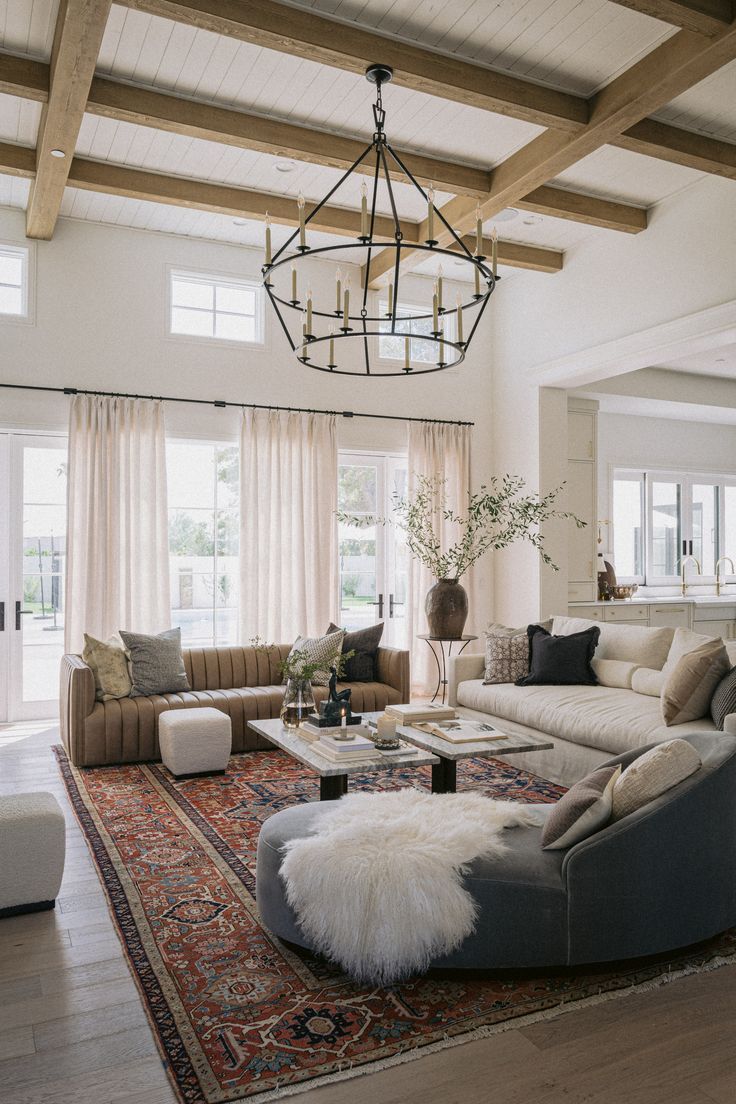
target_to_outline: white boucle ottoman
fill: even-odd
[[[47,792],[17,794],[0,797],[0,917],[53,908],[61,885],[65,855],[65,821],[62,809],[54,796]]]
[[[163,763],[171,773],[177,776],[193,775],[223,772],[226,768],[231,750],[231,722],[228,715],[213,707],[169,710],[160,714],[158,721],[159,744]]]

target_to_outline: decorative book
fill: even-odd
[[[410,725],[416,722],[431,721],[454,720],[458,715],[454,708],[438,704],[424,703],[422,704],[407,704],[387,705],[385,711],[390,716],[396,717],[400,724]]]
[[[423,732],[428,733],[454,744],[500,740],[505,738],[506,734],[482,722],[463,721],[450,723],[446,722],[432,723],[415,722],[411,727]]]

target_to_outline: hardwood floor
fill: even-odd
[[[53,791],[67,812],[68,854],[61,894],[55,911],[0,920],[0,1104],[174,1104],[174,1098],[105,905],[103,892],[83,838],[70,809],[49,746],[58,739],[48,724],[0,726],[0,794],[36,789]],[[384,1071],[303,1093],[300,1104],[471,1104],[590,1104],[734,1104],[736,1096],[736,968],[726,967],[649,992],[633,995],[437,1053]]]

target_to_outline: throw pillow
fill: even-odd
[[[665,671],[666,680],[661,695],[662,716],[667,726],[676,725],[696,720],[708,714],[711,700],[717,686],[730,667],[726,651],[722,641],[717,638],[702,644],[682,656],[670,672]]]
[[[596,654],[598,659],[607,659],[618,660],[646,666],[655,669],[661,669],[667,660],[675,631],[667,627],[652,628],[638,625],[609,623],[601,623],[600,628],[600,639]],[[557,635],[566,635],[579,632],[598,623],[589,619],[554,616],[552,632]]]
[[[595,657],[591,664],[600,685],[612,688],[631,689],[633,676],[640,668],[635,664],[619,660],[603,659]]]
[[[621,773],[621,765],[599,768],[572,786],[555,805],[544,826],[541,839],[543,850],[554,850],[567,848],[588,837],[609,822],[611,816],[614,787]]]
[[[184,666],[181,647],[181,631],[178,627],[155,635],[137,634],[121,630],[120,634],[128,654],[132,684],[131,697],[186,691],[191,689]]]
[[[377,652],[384,628],[384,622],[358,630],[345,632],[342,648],[342,654],[350,652],[354,653],[346,662],[345,667],[344,680],[352,682],[376,682],[377,674],[376,670]],[[327,630],[327,634],[343,631],[332,622]]]
[[[730,714],[736,713],[736,666],[720,681],[711,700],[711,716],[719,732],[724,730],[725,717]]]
[[[302,653],[305,663],[318,663],[319,667],[310,678],[313,685],[324,686],[329,685],[330,675],[329,668],[335,664],[342,650],[342,646],[346,631],[340,629],[335,632],[319,637],[313,638],[298,636],[289,654],[290,657],[296,652]],[[288,681],[284,676],[284,682]]]
[[[530,652],[530,674],[516,680],[516,685],[597,685],[597,679],[591,664],[600,633],[598,624],[579,633],[563,636],[554,636],[538,625],[530,625],[528,629]]]
[[[486,632],[484,685],[507,683],[512,683],[528,674],[529,670],[529,639],[527,628],[514,629],[499,625],[492,625]]]
[[[631,689],[635,692],[640,694],[659,698],[665,683],[666,677],[664,671],[658,670],[650,668],[640,667],[633,673]]]
[[[652,748],[635,759],[623,772],[613,788],[613,821],[618,820],[644,806],[691,775],[701,767],[701,761],[697,753],[690,743],[682,739],[673,739]]]
[[[126,654],[121,642],[117,637],[112,636],[105,643],[85,633],[82,657],[91,669],[94,675],[96,700],[103,701],[122,698],[130,696],[132,687]]]
[[[710,643],[720,638],[715,636],[698,633],[685,628],[676,628],[664,668],[665,673],[669,673],[674,669],[681,658],[703,644]]]

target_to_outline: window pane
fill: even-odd
[[[220,446],[216,450],[217,488],[217,504],[218,508],[237,506],[239,502],[239,449],[235,446]]]
[[[22,257],[18,255],[6,254],[0,253],[0,283],[5,284],[12,284],[21,287],[23,279],[23,261]]]
[[[169,507],[213,509],[215,469],[214,450],[212,444],[204,444],[175,442],[167,444],[167,467],[168,501]]]
[[[699,560],[703,574],[710,575],[715,574],[715,564],[718,557],[717,542],[718,514],[718,486],[704,484],[694,484],[692,490],[692,502],[693,554]]]
[[[216,310],[225,311],[251,315],[255,314],[256,299],[254,290],[248,288],[217,285],[216,291]]]
[[[615,479],[613,505],[614,546],[613,553],[615,568],[618,576],[628,577],[644,575],[643,560],[643,481],[638,479]]]
[[[376,466],[349,464],[339,466],[338,487],[338,501],[339,509],[349,513],[375,513],[377,509],[377,471]]]
[[[218,511],[216,524],[217,548],[220,568],[228,570],[237,570],[237,562],[239,543],[239,521],[238,512],[232,509]],[[230,559],[234,560],[234,566],[229,563]]]
[[[172,278],[172,305],[183,307],[193,307],[208,310],[213,310],[213,298],[214,294],[212,285],[206,282],[192,281],[179,278]]]
[[[173,307],[172,312],[171,328],[173,333],[185,335],[209,337],[213,337],[213,315],[208,313],[195,310]]]
[[[726,486],[724,494],[724,510],[725,514],[724,521],[725,541],[723,554],[728,555],[736,562],[736,486]],[[726,564],[726,570],[731,572],[731,564]]]
[[[674,576],[678,574],[681,540],[681,487],[679,483],[669,482],[652,482],[652,558],[651,573],[655,576]]]
[[[213,570],[213,565],[209,562],[214,555],[214,511],[200,510],[178,510],[169,511],[169,547],[173,557],[186,557],[188,569],[198,571]]]
[[[256,337],[255,322],[254,318],[241,315],[217,314],[215,328],[216,337],[226,340],[249,341],[255,341]]]
[[[23,314],[23,294],[20,288],[0,286],[0,313],[19,315]]]

